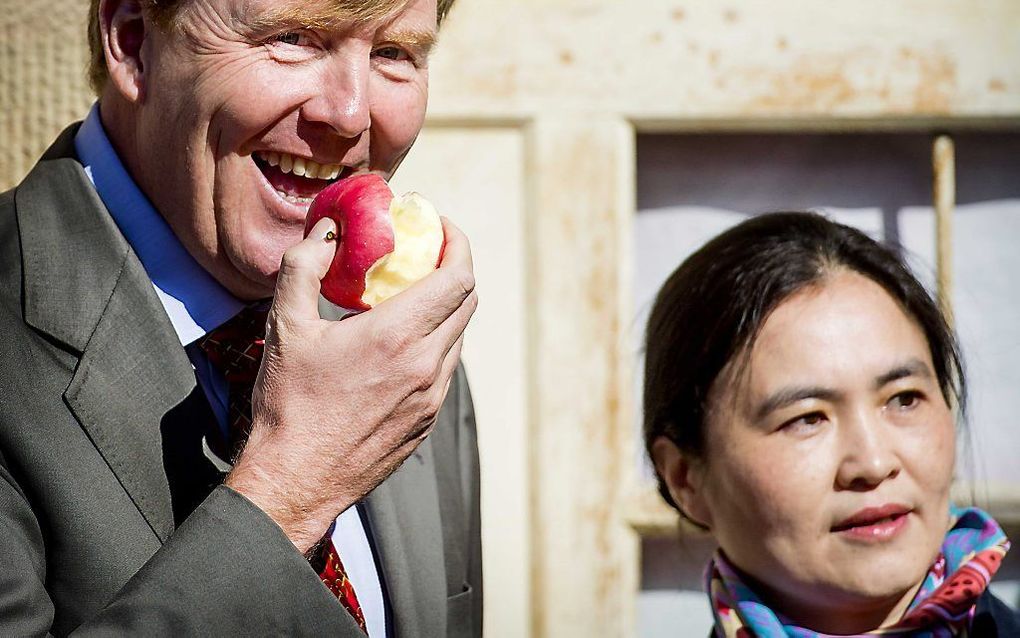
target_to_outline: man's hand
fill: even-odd
[[[459,359],[464,330],[477,305],[470,249],[466,236],[444,218],[446,245],[441,267],[418,283],[367,312],[338,322],[321,320],[318,313],[319,284],[335,252],[335,243],[324,238],[336,229],[331,220],[323,218],[305,239],[285,253],[279,273],[276,294],[268,319],[265,354],[253,395],[253,427],[248,442],[225,483],[250,500],[275,520],[302,553],[320,539],[338,514],[368,494],[401,464],[431,431]]]

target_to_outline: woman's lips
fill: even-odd
[[[889,504],[879,507],[864,508],[833,526],[832,531],[847,538],[859,541],[884,541],[894,538],[906,527],[912,510],[905,506],[897,504]]]

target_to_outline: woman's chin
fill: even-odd
[[[844,573],[844,578],[829,584],[815,583],[804,587],[805,591],[798,598],[804,604],[798,609],[789,609],[788,615],[814,630],[837,634],[849,634],[869,631],[899,619],[906,610],[924,578],[926,570],[906,572],[887,569],[851,570]]]

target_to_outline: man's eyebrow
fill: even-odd
[[[408,49],[420,56],[428,56],[436,44],[437,36],[435,30],[409,29],[402,29],[390,31],[385,30],[379,35],[382,41],[394,44]]]
[[[928,365],[920,359],[916,358],[912,358],[896,366],[876,378],[874,385],[875,389],[879,389],[887,384],[900,379],[912,376],[916,376],[929,379],[934,376]]]
[[[275,7],[253,18],[248,25],[253,32],[266,33],[277,31],[281,29],[297,27],[315,29],[329,29],[341,23],[337,15],[325,10],[317,10],[300,6],[285,5]]]
[[[833,401],[841,399],[844,395],[835,389],[819,386],[791,386],[780,389],[768,396],[755,411],[756,419],[762,419],[775,411],[788,406],[799,401],[812,398]]]
[[[257,32],[270,32],[285,28],[301,27],[310,29],[329,30],[341,28],[356,23],[372,22],[383,19],[394,10],[395,2],[383,2],[372,5],[365,3],[346,7],[334,2],[309,0],[302,2],[282,2],[252,18],[248,27]]]
[[[343,27],[350,24],[350,18],[339,15],[328,7],[314,8],[301,5],[281,5],[273,8],[253,19],[247,26],[252,33],[259,34],[273,33],[282,29],[299,28],[317,29],[326,31]],[[379,35],[381,40],[406,48],[419,57],[428,57],[437,42],[437,35],[435,29],[384,29]]]

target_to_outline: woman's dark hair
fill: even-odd
[[[855,229],[808,212],[780,212],[751,217],[708,242],[679,266],[659,291],[646,330],[644,393],[644,436],[647,449],[662,434],[683,450],[697,457],[703,453],[705,417],[710,388],[723,368],[737,353],[748,352],[769,314],[793,293],[819,282],[839,268],[857,272],[881,285],[923,330],[930,348],[935,371],[944,398],[963,412],[966,394],[962,363],[956,339],[936,303],[894,252]],[[659,490],[668,503],[679,509],[659,476]]]

